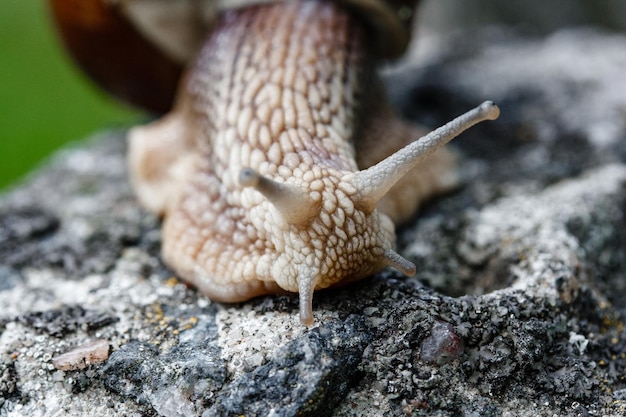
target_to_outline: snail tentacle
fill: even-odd
[[[310,326],[314,323],[314,319],[312,307],[313,294],[318,280],[313,272],[314,271],[302,271],[298,279],[299,307],[299,315],[300,321],[303,325]]]
[[[240,186],[253,188],[265,196],[281,214],[287,223],[300,225],[305,224],[311,220],[320,209],[320,204],[315,202],[310,195],[300,188],[294,185],[284,183],[280,183],[259,174],[254,170],[250,168],[244,168],[240,171],[239,178]]]
[[[391,249],[387,249],[384,253],[383,259],[386,265],[391,267],[397,270],[407,276],[411,276],[415,275],[416,271],[416,265],[403,257],[399,254]]]
[[[372,212],[378,202],[404,175],[437,150],[449,142],[464,131],[478,123],[488,120],[495,120],[499,115],[499,108],[493,102],[487,101],[449,122],[421,138],[411,143],[370,168],[361,171],[356,174],[352,184],[358,189],[356,202],[365,212]]]

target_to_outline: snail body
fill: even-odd
[[[463,130],[480,121],[497,117],[497,106],[487,102],[416,142],[408,143],[423,132],[397,118],[386,101],[375,72],[376,56],[380,56],[366,20],[341,3],[323,0],[305,0],[253,5],[220,13],[182,83],[173,110],[162,119],[131,131],[129,157],[132,181],[139,199],[147,208],[163,215],[163,257],[169,266],[208,297],[221,302],[238,302],[265,294],[297,292],[300,298],[300,320],[307,325],[313,324],[312,300],[314,291],[359,280],[390,265],[407,275],[415,274],[415,266],[394,251],[394,223],[408,219],[423,199],[450,188],[454,183],[454,157],[444,149],[434,152]]]

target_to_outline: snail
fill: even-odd
[[[221,302],[241,302],[260,295],[290,292],[299,294],[299,321],[308,326],[314,322],[312,299],[315,290],[339,286],[367,277],[388,266],[413,276],[417,267],[394,251],[395,224],[407,220],[425,198],[448,189],[455,184],[455,157],[441,146],[477,122],[498,118],[499,109],[488,101],[424,137],[421,130],[398,118],[388,103],[376,74],[376,62],[402,54],[409,39],[406,5],[376,0],[241,1],[231,6],[205,0],[156,1],[152,0],[51,0],[58,16],[63,3],[93,4],[125,23],[125,30],[142,40],[126,43],[128,48],[151,42],[144,64],[163,70],[158,75],[144,76],[143,83],[154,82],[166,93],[174,88],[176,76],[187,65],[170,112],[153,123],[132,129],[129,135],[129,159],[132,181],[139,200],[147,208],[163,216],[162,254],[169,267],[211,299]],[[166,32],[175,29],[178,18],[192,23],[177,25],[187,32],[161,40],[144,27],[157,20]],[[157,111],[167,107],[140,90],[132,100]],[[109,82],[122,98],[138,86]],[[160,19],[147,8],[161,4],[174,9],[162,11]]]

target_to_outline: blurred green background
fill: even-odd
[[[74,66],[62,48],[48,13],[46,0],[1,0],[0,5],[0,191],[14,183],[54,150],[73,140],[78,140],[103,127],[129,124],[140,117],[138,113],[106,96],[95,88]]]

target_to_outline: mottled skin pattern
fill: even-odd
[[[379,90],[363,24],[338,4],[322,1],[304,1],[257,6],[225,13],[213,30],[181,89],[175,111],[158,122],[135,130],[131,136],[131,166],[137,195],[148,208],[164,214],[163,255],[168,265],[211,299],[233,303],[267,293],[300,292],[302,322],[312,324],[311,299],[315,290],[360,279],[391,265],[410,275],[415,267],[392,251],[395,238],[393,221],[407,219],[423,198],[453,186],[453,159],[446,151],[437,152],[422,168],[413,170],[377,204],[387,213],[375,208],[354,183],[355,172],[374,164],[419,135],[416,129],[396,119]],[[297,196],[284,206],[239,177],[245,167],[269,181],[271,189],[287,183]]]

